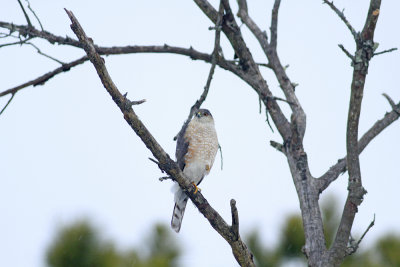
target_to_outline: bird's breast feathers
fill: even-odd
[[[194,182],[199,182],[194,180],[202,179],[206,175],[207,175],[212,167],[218,148],[218,140],[213,121],[209,123],[189,123],[188,127],[185,134],[185,139],[189,142],[188,150],[185,156],[185,163],[186,165],[184,171],[185,175]]]

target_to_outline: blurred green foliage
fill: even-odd
[[[256,265],[262,267],[284,266],[290,262],[290,266],[307,266],[306,260],[302,251],[305,241],[301,216],[296,214],[287,217],[284,224],[281,229],[279,238],[276,245],[267,247],[261,242],[259,233],[256,229],[248,235],[246,239],[246,243],[253,254],[256,261]],[[362,249],[365,239],[361,244],[361,248],[354,254],[346,258],[341,267],[396,267],[400,266],[400,235],[389,234],[382,237],[373,245],[367,249]],[[321,208],[324,225],[324,231],[328,246],[331,245],[339,223],[340,215],[337,208],[337,202],[332,196],[324,201]]]
[[[141,242],[140,248],[130,250],[122,252],[117,250],[114,244],[108,241],[103,240],[99,232],[87,221],[81,221],[62,228],[49,248],[47,252],[47,265],[53,267],[154,267],[171,267],[177,265],[177,260],[181,252],[168,227],[157,223],[153,228],[150,235]]]
[[[140,247],[123,251],[119,251],[112,242],[104,240],[99,231],[92,226],[88,221],[80,221],[60,229],[57,235],[47,251],[47,264],[51,267],[166,267],[177,266],[177,260],[182,253],[168,226],[156,224],[148,235],[140,243]],[[256,265],[260,267],[293,266],[307,266],[306,261],[302,251],[305,241],[301,217],[299,214],[287,216],[279,233],[278,242],[272,246],[264,246],[257,229],[247,235],[246,242],[255,257]],[[365,240],[361,243],[361,248],[354,254],[346,258],[341,266],[346,267],[400,267],[400,236],[395,234],[387,234],[379,239],[367,249],[364,248]],[[328,246],[332,243],[339,221],[340,215],[337,208],[337,201],[332,197],[324,200],[321,208],[324,225],[324,230]]]

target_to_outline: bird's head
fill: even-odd
[[[207,109],[199,109],[195,114],[194,120],[195,119],[201,122],[213,122],[213,118],[209,110]]]

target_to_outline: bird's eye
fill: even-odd
[[[204,113],[204,116],[208,116],[208,113]]]

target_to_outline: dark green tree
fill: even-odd
[[[88,221],[81,221],[61,228],[47,251],[47,264],[52,267],[154,267],[166,267],[177,266],[176,262],[181,252],[176,242],[173,238],[168,227],[157,223],[153,228],[149,236],[140,242],[140,248],[135,248],[122,252],[117,250],[112,242],[102,239],[99,231],[92,226]]]

